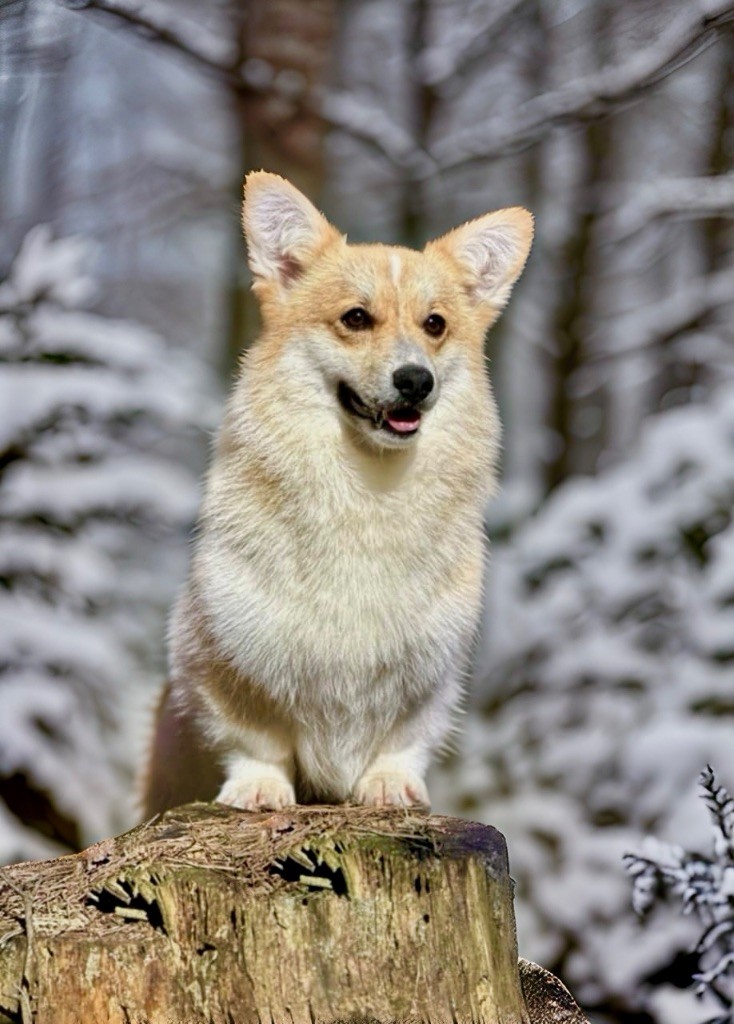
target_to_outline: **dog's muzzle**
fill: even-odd
[[[416,433],[419,429],[422,413],[414,404],[404,401],[388,407],[371,408],[349,385],[342,381],[338,386],[337,396],[342,408],[349,413],[372,423],[375,428],[402,437],[408,437]],[[416,395],[415,389],[411,385],[411,394]],[[422,386],[426,395],[430,392],[425,390],[425,380]],[[431,376],[431,390],[433,385],[433,380]]]

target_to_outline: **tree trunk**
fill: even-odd
[[[583,1016],[558,981],[525,961],[518,970],[511,883],[503,837],[494,829],[469,822],[409,812],[336,807],[294,808],[283,812],[252,814],[215,805],[193,804],[170,812],[116,839],[105,840],[78,855],[11,866],[0,874],[0,1022],[32,1024],[179,1024],[308,1024],[332,1022],[462,1022],[477,1024],[582,1024]]]

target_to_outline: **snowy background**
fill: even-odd
[[[622,857],[650,836],[704,850],[709,842],[705,809],[696,797],[698,774],[710,761],[723,784],[734,790],[734,161],[734,0],[272,0],[267,5],[237,0],[10,0],[0,7],[0,789],[0,854],[5,861],[76,848],[134,821],[131,780],[145,742],[147,715],[164,672],[164,614],[183,575],[207,447],[237,354],[256,328],[237,216],[242,175],[260,165],[284,174],[313,196],[351,237],[415,244],[487,209],[523,203],[537,214],[537,239],[528,269],[487,346],[506,429],[503,492],[487,515],[493,555],[469,713],[457,752],[432,780],[436,809],[493,823],[505,832],[517,881],[520,950],[563,976],[598,1024],[699,1024],[718,1012],[690,994],[695,923],[661,906],[644,925],[634,918]]]

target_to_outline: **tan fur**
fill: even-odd
[[[423,778],[430,756],[445,742],[461,699],[461,685],[479,613],[484,552],[482,510],[493,485],[499,426],[483,359],[484,334],[506,301],[529,251],[533,219],[522,209],[495,212],[461,227],[419,251],[379,245],[351,246],[287,181],[263,172],[248,176],[243,219],[265,329],[246,355],[225,416],[209,476],[189,583],[174,613],[171,629],[171,686],[173,706],[223,766],[226,778],[217,798],[244,807],[281,806],[298,799],[355,800],[368,803],[427,803]],[[393,372],[404,365],[425,367],[436,383],[421,404],[420,427],[408,437],[383,426],[398,398]],[[371,416],[356,414],[337,400],[340,381],[358,395]],[[353,331],[341,319],[354,306],[370,311],[370,329]],[[431,314],[444,316],[447,327],[442,337],[431,337],[424,326]]]

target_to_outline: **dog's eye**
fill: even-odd
[[[442,335],[446,328],[446,320],[439,314],[434,313],[429,316],[424,323],[423,326],[426,333],[433,337],[438,337]]]
[[[347,327],[353,330],[361,330],[370,328],[373,324],[373,319],[369,313],[362,307],[354,307],[341,316],[341,322]]]

